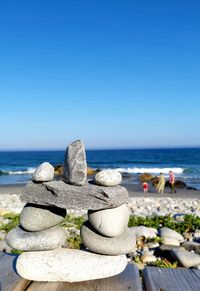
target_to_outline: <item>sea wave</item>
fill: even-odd
[[[176,174],[180,174],[184,172],[184,169],[182,168],[177,167],[173,168],[141,168],[135,167],[133,168],[116,168],[115,170],[120,172],[133,173],[137,174],[140,173],[148,173],[157,174],[162,172],[164,174],[168,174],[170,170],[171,171],[172,171]]]
[[[35,170],[35,168],[29,168],[24,170],[10,171],[0,170],[0,175],[22,175],[29,174],[33,174]]]

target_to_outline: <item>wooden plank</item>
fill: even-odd
[[[128,290],[133,291],[142,291],[142,287],[138,269],[136,265],[128,264],[125,270],[120,274],[108,278],[88,281],[74,283],[60,282],[34,282],[25,290],[30,291],[36,291],[40,290],[45,291],[66,291],[64,290],[71,291],[113,291],[111,290],[120,291],[124,291]]]
[[[0,252],[0,291],[9,291],[13,290],[14,291],[25,290],[25,289],[30,283],[30,282],[20,277],[17,273],[15,268],[16,260],[18,256],[16,255]]]
[[[199,277],[194,273],[192,269],[179,268],[177,269],[172,269],[153,267],[146,267],[143,271],[144,286],[145,286],[146,291],[199,291],[200,289],[200,277]]]

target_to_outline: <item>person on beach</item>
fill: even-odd
[[[176,190],[174,185],[175,183],[175,177],[173,172],[171,171],[169,171],[169,183],[171,191],[171,193],[176,193]]]
[[[160,174],[157,186],[156,185],[156,189],[158,193],[163,194],[165,185],[165,179],[163,173],[160,173]]]
[[[144,193],[147,193],[149,188],[149,186],[147,182],[143,182],[143,189]]]

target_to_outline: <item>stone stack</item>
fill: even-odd
[[[123,271],[127,264],[127,260],[125,254],[132,251],[135,246],[135,237],[129,230],[127,226],[129,217],[129,213],[126,204],[128,197],[128,193],[126,189],[118,185],[121,181],[121,174],[117,172],[109,170],[105,170],[96,174],[94,181],[87,182],[87,166],[85,149],[82,141],[76,141],[69,145],[66,151],[64,163],[64,171],[62,180],[53,180],[54,176],[53,167],[48,163],[44,163],[38,167],[33,175],[33,181],[29,182],[24,189],[21,196],[21,200],[27,203],[21,213],[20,218],[20,225],[8,233],[6,240],[9,245],[15,249],[25,251],[18,257],[16,267],[19,274],[23,277],[29,280],[42,281],[59,281],[74,282],[102,278],[115,275]],[[65,244],[66,236],[65,231],[58,225],[64,218],[68,208],[73,209],[88,209],[88,220],[81,226],[81,238],[88,251],[76,250],[71,250],[61,247]]]

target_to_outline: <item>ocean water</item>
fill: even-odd
[[[93,168],[108,169],[115,169],[121,172],[129,174],[129,178],[124,182],[129,183],[138,183],[138,177],[140,173],[150,173],[157,176],[162,171],[167,178],[169,170],[171,170],[175,173],[176,179],[182,179],[187,185],[200,189],[200,148],[183,148],[179,149],[142,149],[120,150],[86,150],[88,166]],[[0,184],[8,184],[25,183],[29,180],[36,167],[46,160],[53,165],[63,164],[64,156],[64,151],[15,151],[10,152],[6,151],[7,152],[0,152]]]

